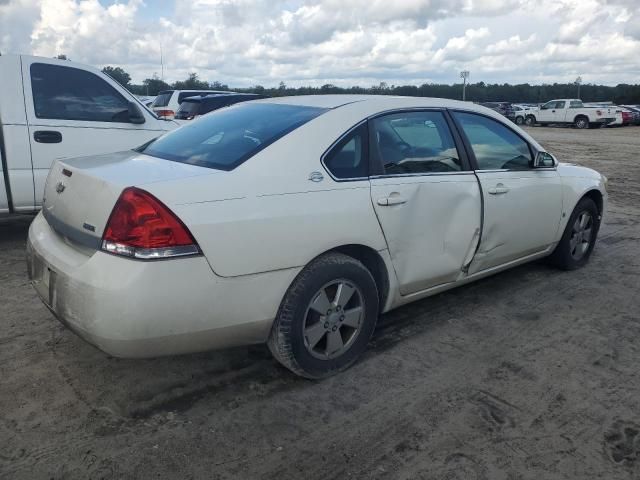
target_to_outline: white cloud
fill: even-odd
[[[162,17],[154,13],[154,0],[121,0],[106,6],[97,0],[0,0],[0,51],[52,56],[62,53],[77,61],[98,65],[119,65],[129,71],[137,82],[159,70],[162,49],[167,81],[183,78],[192,70],[209,80],[220,80],[236,86],[253,84],[274,85],[283,80],[289,84],[369,84],[385,81],[391,83],[454,82],[460,69],[472,70],[472,81],[501,82],[567,81],[579,74],[588,82],[640,82],[640,0],[407,0],[392,2],[388,0],[174,0],[173,12],[165,9]]]

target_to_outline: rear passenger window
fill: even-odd
[[[30,69],[35,114],[37,118],[108,122],[129,122],[128,101],[110,85],[95,74],[76,68],[48,64],[34,63]]]
[[[526,170],[532,167],[532,155],[528,143],[510,129],[495,120],[480,115],[463,112],[452,112],[460,124],[471,145],[476,158],[479,170]]]
[[[373,126],[374,144],[386,175],[460,171],[462,167],[459,155],[449,128],[442,112],[426,111],[422,112],[410,112],[386,115],[373,120]]]
[[[368,177],[368,157],[367,126],[364,124],[357,128],[340,141],[324,158],[324,164],[333,176],[339,179],[350,179]]]

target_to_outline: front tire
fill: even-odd
[[[525,119],[521,116],[516,116],[515,121],[516,124],[519,125],[523,125],[525,123]]]
[[[366,349],[377,322],[379,304],[377,287],[371,272],[358,260],[340,253],[330,253],[316,258],[300,272],[289,288],[281,304],[268,341],[269,348],[275,358],[294,373],[307,378],[316,379],[328,377],[351,366]]]
[[[594,248],[600,224],[600,216],[596,205],[592,199],[586,197],[581,199],[575,208],[566,226],[562,237],[555,249],[550,258],[551,262],[558,267],[564,270],[573,270],[582,267],[587,263]]]
[[[525,119],[525,124],[528,126],[535,126],[536,124],[536,118],[532,115],[528,115]]]

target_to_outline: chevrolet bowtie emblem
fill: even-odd
[[[64,191],[66,187],[62,182],[58,182],[56,185],[56,189],[55,187],[57,193],[60,194]]]

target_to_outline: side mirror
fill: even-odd
[[[128,113],[130,122],[136,124],[140,124],[145,123],[145,119],[143,114],[138,105],[135,102],[131,101],[128,104]]]
[[[545,110],[549,108],[545,105],[543,105],[539,108],[542,110]]]
[[[553,156],[547,152],[541,151],[537,153],[534,162],[534,168],[549,168],[557,166],[557,162]]]

